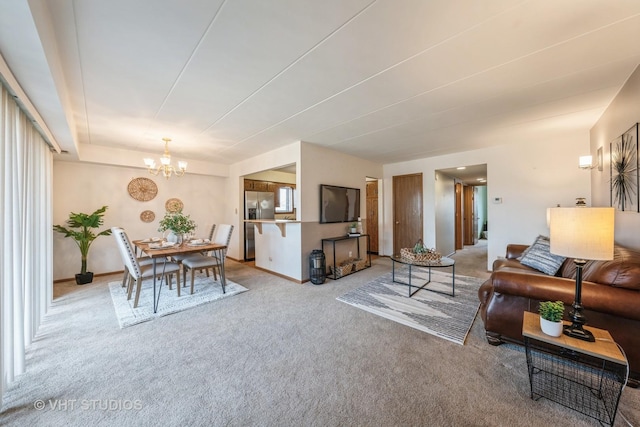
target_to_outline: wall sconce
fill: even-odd
[[[593,156],[590,155],[586,156],[580,156],[579,159],[579,168],[584,169],[591,169],[595,167],[592,164],[592,157]]]

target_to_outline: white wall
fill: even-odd
[[[125,229],[132,240],[142,238],[162,235],[157,230],[159,221],[165,213],[165,201],[170,198],[179,198],[184,204],[183,212],[190,215],[197,225],[196,235],[207,236],[213,223],[222,223],[226,204],[225,192],[226,178],[200,175],[188,174],[181,178],[173,177],[168,180],[150,175],[143,169],[74,162],[62,162],[56,161],[53,170],[53,224],[64,224],[70,212],[79,212],[90,213],[104,205],[108,206],[105,217],[104,229],[119,225]],[[61,233],[54,233],[54,250],[53,254],[54,280],[73,278],[80,270],[80,252],[72,239],[63,237]],[[96,239],[90,250],[87,268],[97,274],[123,270],[123,266],[114,238],[110,236],[103,236]],[[157,184],[158,190],[157,196],[149,202],[141,202],[134,199],[127,193],[127,186],[132,179],[138,177],[150,178]],[[150,223],[141,222],[140,213],[145,210],[152,210],[155,214],[155,220]]]
[[[599,147],[603,147],[603,172],[596,168],[591,170],[592,193],[592,206],[610,206],[610,143],[616,138],[628,130],[631,126],[640,121],[640,76],[640,67],[638,67],[630,77],[616,97],[591,130],[590,135],[590,153],[597,162],[597,151]],[[634,248],[640,248],[640,213],[616,211],[615,222],[615,240],[620,244]],[[586,150],[583,155],[590,154]]]
[[[588,150],[588,134],[555,140],[545,140],[533,145],[520,143],[392,164],[384,165],[384,185],[386,196],[384,204],[384,245],[381,249],[381,255],[391,255],[393,250],[392,225],[392,177],[412,173],[423,173],[424,205],[424,239],[427,246],[435,246],[435,223],[436,200],[435,170],[470,164],[487,164],[488,223],[488,269],[498,256],[504,256],[507,243],[531,243],[538,234],[547,234],[546,209],[555,205],[574,206],[576,197],[586,197],[590,192],[589,174],[577,167],[578,156]],[[501,204],[493,203],[494,197],[503,199]]]

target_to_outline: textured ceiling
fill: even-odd
[[[588,140],[588,132],[640,61],[640,1],[600,0],[440,0],[320,0],[134,0],[17,0],[0,3],[0,52],[62,148],[82,159],[82,147],[97,146],[160,153],[163,137],[170,137],[173,158],[230,164],[297,141],[307,141],[384,164],[491,146],[579,135]]]

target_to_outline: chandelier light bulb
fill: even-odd
[[[183,161],[178,161],[178,168],[174,168],[171,164],[171,156],[168,149],[168,143],[172,140],[168,138],[163,138],[165,145],[164,152],[160,159],[160,165],[156,167],[156,164],[154,160],[150,158],[145,158],[144,161],[149,173],[153,175],[157,175],[161,173],[167,180],[173,175],[180,177],[185,174],[187,167],[187,162]]]

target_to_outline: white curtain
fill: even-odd
[[[0,216],[0,370],[2,377],[0,384],[0,410],[7,386],[20,374],[25,371],[25,350],[32,340],[52,300],[52,185],[52,153],[44,140],[4,87],[0,84],[1,95],[0,104]]]

